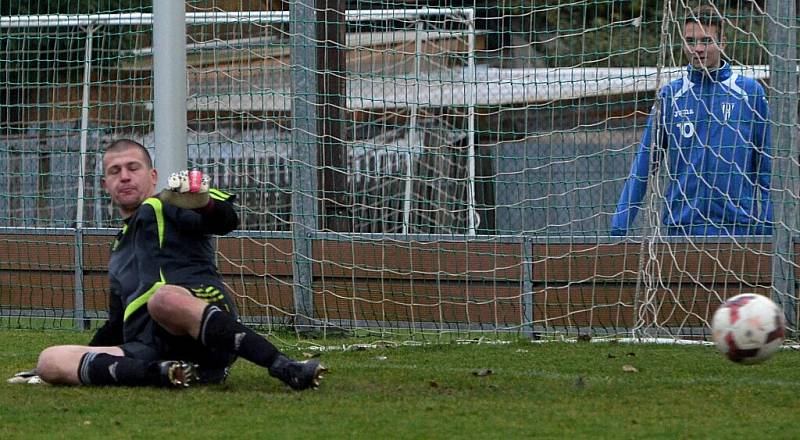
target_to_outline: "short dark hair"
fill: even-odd
[[[121,151],[133,148],[141,151],[145,159],[145,163],[148,168],[153,168],[153,163],[149,151],[140,143],[134,140],[130,139],[122,138],[124,139],[119,139],[110,144],[106,149],[103,156],[110,152]]]
[[[704,27],[714,26],[717,31],[717,36],[719,40],[722,40],[724,34],[723,31],[723,26],[724,22],[719,11],[715,8],[709,5],[695,7],[684,19],[684,25],[691,23],[701,24]]]

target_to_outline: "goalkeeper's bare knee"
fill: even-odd
[[[203,301],[195,297],[186,289],[180,286],[166,285],[159,288],[156,292],[148,301],[148,311],[152,318],[168,331],[176,335],[188,335],[196,337],[198,332],[203,310],[207,304]]]

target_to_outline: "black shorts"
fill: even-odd
[[[225,380],[229,368],[236,359],[235,355],[226,351],[219,351],[208,348],[190,336],[177,336],[170,333],[151,319],[139,340],[127,342],[120,346],[127,357],[149,361],[176,360],[185,361],[197,364],[199,368],[200,382],[219,383]],[[184,286],[194,295],[236,316],[236,308],[223,289],[212,289],[205,285],[195,288]],[[219,295],[208,295],[215,292]]]

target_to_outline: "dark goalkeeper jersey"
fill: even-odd
[[[210,193],[212,202],[205,208],[197,210],[182,209],[162,202],[156,198],[148,198],[125,223],[114,242],[109,261],[110,295],[109,320],[96,334],[90,345],[118,345],[125,342],[137,341],[148,343],[152,333],[153,320],[148,313],[146,305],[149,298],[164,284],[179,285],[195,291],[195,295],[211,302],[225,300],[230,306],[229,312],[236,314],[232,301],[228,298],[214,262],[215,249],[212,244],[212,235],[224,235],[238,227],[238,217],[232,204],[234,196],[212,189]]]

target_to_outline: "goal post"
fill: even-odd
[[[798,172],[800,157],[800,140],[798,136],[798,54],[797,50],[798,34],[797,5],[792,2],[770,1],[768,5],[767,14],[775,19],[775,25],[769,27],[770,50],[772,54],[770,68],[770,93],[771,119],[775,122],[773,144],[785,147],[776,149],[776,166],[773,172],[775,187],[779,189],[796,187],[800,179]],[[795,336],[798,329],[796,257],[798,253],[796,249],[797,233],[800,226],[797,219],[799,215],[797,198],[779,190],[775,203],[775,215],[774,248],[775,256],[772,268],[773,288],[771,296],[784,310],[791,331]]]
[[[153,7],[153,125],[156,147],[154,164],[160,172],[158,178],[158,188],[166,188],[169,176],[175,172],[186,169],[188,162],[186,147],[187,142],[186,91],[187,78],[186,73],[186,30],[185,7],[183,2],[167,2],[154,2]]]
[[[101,187],[100,153],[115,137],[133,137],[155,152],[166,143],[186,143],[178,160],[211,174],[215,186],[236,194],[242,228],[218,241],[218,265],[246,320],[267,330],[311,328],[383,338],[436,340],[480,336],[708,338],[709,319],[722,300],[746,291],[771,296],[785,308],[789,330],[796,330],[797,210],[797,17],[791,1],[729,2],[713,10],[724,24],[726,43],[721,53],[736,76],[755,79],[768,97],[772,134],[770,198],[776,224],[771,235],[674,233],[663,222],[675,176],[665,164],[650,176],[637,216],[625,236],[611,235],[611,225],[653,107],[659,108],[658,90],[686,75],[684,19],[693,5],[723,3],[662,0],[544,4],[533,2],[476,3],[437,1],[437,7],[358,9],[364,3],[340,1],[345,13],[327,23],[319,17],[339,13],[340,7],[304,0],[285,3],[286,10],[240,10],[248,6],[280,9],[279,2],[185,1],[185,41],[173,41],[185,56],[184,84],[166,86],[185,107],[171,120],[158,116],[158,87],[168,84],[159,71],[152,2],[127,1],[117,10],[77,10],[84,3],[10,1],[12,13],[0,17],[4,38],[0,61],[9,67],[0,77],[0,249],[7,257],[0,265],[0,327],[70,326],[104,318],[107,245],[120,221]],[[156,126],[174,128],[184,141],[163,141]],[[324,24],[344,31],[334,38],[319,29]],[[737,165],[720,158],[715,165],[735,173]],[[702,139],[694,152],[720,147]],[[681,118],[700,108],[676,109]]]

